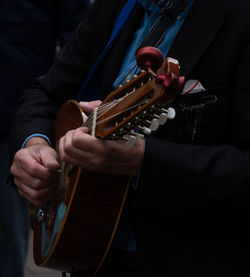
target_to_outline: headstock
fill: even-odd
[[[163,108],[174,99],[184,82],[184,78],[179,76],[179,64],[177,60],[170,58],[162,59],[160,62],[161,57],[158,49],[151,47],[141,48],[142,51],[137,53],[137,63],[142,68],[146,70],[138,76],[134,77],[132,80],[108,95],[96,112],[96,121],[95,136],[104,139],[128,139],[128,135],[134,136],[141,132],[147,134],[149,134],[167,121],[167,119],[171,119],[175,116],[175,112],[171,108],[167,110]],[[156,72],[154,71],[159,67]]]

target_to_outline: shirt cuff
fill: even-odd
[[[38,137],[42,138],[46,140],[51,147],[51,143],[50,140],[46,135],[38,133],[34,133],[36,134],[33,134],[27,137],[24,141],[21,147],[21,148],[25,148],[24,147],[28,140],[34,137]]]

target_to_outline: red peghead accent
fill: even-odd
[[[136,53],[136,57],[137,65],[142,69],[149,72],[153,75],[155,79],[157,84],[161,84],[165,87],[169,87],[171,86],[176,88],[179,92],[182,91],[184,84],[185,78],[182,76],[177,76],[170,72],[171,73],[161,74],[156,74],[156,72],[161,66],[163,62],[163,56],[160,50],[154,47],[149,46],[139,49]]]
[[[163,60],[163,56],[160,50],[154,47],[148,46],[149,47],[144,47],[140,49],[136,52],[136,57],[137,65],[144,70],[148,71],[148,69],[150,69],[154,72],[155,72],[161,67]]]

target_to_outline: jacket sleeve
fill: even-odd
[[[99,2],[97,0],[90,8],[84,17],[82,23],[78,26],[71,39],[57,55],[52,66],[47,74],[36,79],[29,89],[25,91],[20,99],[18,108],[12,119],[11,130],[9,137],[10,153],[10,163],[16,151],[20,149],[22,144],[26,138],[32,134],[37,133],[45,135],[51,139],[51,135],[53,127],[53,122],[60,106],[69,99],[74,99],[79,90],[82,83],[91,65],[91,53],[95,28],[95,20],[99,10]],[[74,1],[66,1],[69,2],[76,2]]]

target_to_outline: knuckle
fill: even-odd
[[[21,186],[19,180],[20,179],[14,178],[14,184],[18,187],[20,187]]]
[[[76,129],[72,137],[72,141],[71,139],[72,144],[74,147],[78,147],[80,144],[82,135],[82,131],[78,128],[79,129]]]
[[[34,190],[30,193],[30,197],[35,201],[41,201],[42,200],[44,196],[42,196],[40,192],[36,190]]]
[[[22,161],[23,157],[23,153],[22,155],[23,151],[24,150],[20,150],[17,152],[16,153],[14,157],[14,163],[18,163]]]
[[[70,143],[66,143],[64,146],[63,150],[65,153],[66,154],[70,155],[72,151],[72,145]]]
[[[37,174],[38,168],[36,164],[34,163],[28,167],[30,168],[28,169],[30,174],[33,176],[35,176]]]
[[[32,185],[34,189],[37,189],[38,190],[44,187],[45,184],[44,183],[42,180],[38,179],[39,180],[34,180]]]
[[[65,152],[61,152],[60,155],[60,160],[63,162],[67,162],[67,156]]]
[[[16,174],[16,168],[14,163],[11,165],[10,172],[13,176],[14,175]]]

